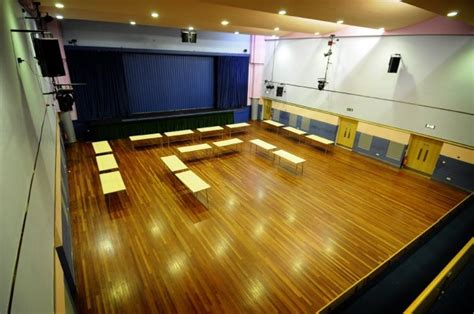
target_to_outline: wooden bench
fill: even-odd
[[[189,129],[185,129],[187,130],[183,130],[166,132],[164,133],[165,137],[166,135],[168,147],[170,143],[173,139],[173,142],[188,140],[193,140],[195,132]]]
[[[224,126],[229,130],[229,135],[232,136],[232,133],[244,132],[248,132],[248,130],[250,126],[250,124],[243,122],[244,123],[240,123],[228,124]]]
[[[118,165],[115,158],[113,154],[105,154],[107,155],[102,155],[96,156],[96,159],[98,167],[99,172],[102,172],[111,170],[118,169]]]
[[[234,146],[239,147],[240,145],[240,150],[242,150],[242,145],[243,141],[237,138],[233,138],[231,139],[214,142],[213,141],[213,145],[219,150],[222,150],[223,148],[228,147]]]
[[[158,141],[162,147],[163,143],[163,138],[161,134],[159,133],[152,133],[154,134],[150,134],[138,135],[130,136],[129,138],[132,144],[133,149],[134,148],[138,146],[153,145],[157,144]]]
[[[281,128],[281,127],[286,126],[282,123],[281,123],[271,120],[263,120],[263,123],[266,123],[264,124],[270,127],[275,128],[276,128],[277,132],[278,133]]]
[[[126,190],[125,184],[119,171],[115,171],[113,172],[109,172],[103,173],[99,175],[103,194],[106,198],[107,205],[108,207],[110,196],[113,192],[114,193]]]
[[[208,184],[198,176],[192,171],[191,170],[187,170],[187,171],[176,173],[176,177],[194,194],[196,195],[196,193],[200,192],[205,191],[206,195],[207,205],[209,206],[208,188],[209,189],[210,189],[210,185]]]
[[[305,138],[309,144],[313,143],[320,147],[324,149],[325,153],[327,153],[327,151],[332,149],[334,145],[334,141],[329,140],[325,138],[314,135],[307,135]]]
[[[199,135],[199,139],[201,139],[205,137],[220,136],[224,137],[224,128],[220,126],[213,126],[209,127],[197,128],[196,131],[197,131]]]
[[[169,170],[173,173],[178,172],[183,170],[187,170],[188,168],[178,157],[174,155],[172,155],[163,157],[160,158]]]
[[[179,147],[177,149],[179,152],[181,156],[187,155],[200,152],[206,152],[212,150],[212,147],[208,144],[204,143],[206,144],[200,144],[187,146]]]
[[[304,167],[304,163],[306,160],[283,150],[278,150],[273,152],[274,156],[274,160],[275,160],[275,156],[278,156],[279,164],[281,163],[281,158],[285,159],[286,160],[295,165],[295,171],[298,172],[298,166],[301,165],[301,174],[303,174]]]
[[[302,130],[300,130],[290,126],[285,127],[281,128],[286,131],[288,135],[292,136],[297,138],[300,143],[302,136],[306,134],[306,132]]]
[[[97,142],[93,142],[92,144],[95,154],[98,155],[102,154],[111,153],[112,151],[112,150],[108,142],[109,141],[99,141]]]
[[[255,152],[257,155],[259,148],[263,150],[265,152],[265,156],[268,157],[269,157],[269,153],[277,148],[276,146],[259,139],[254,139],[250,141],[250,150],[252,150],[252,145],[256,146],[255,147]]]

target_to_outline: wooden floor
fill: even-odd
[[[188,162],[188,166],[212,186],[209,195],[210,207],[206,207],[190,193],[166,170],[159,157],[175,153],[175,147],[165,148],[154,146],[133,151],[128,140],[110,141],[128,191],[113,198],[108,209],[100,188],[98,172],[91,143],[78,143],[68,147],[68,157],[75,266],[79,313],[96,312],[136,313],[169,312],[314,312],[370,271],[424,230],[464,197],[466,193],[420,176],[396,169],[340,148],[329,154],[266,130],[256,123],[248,135],[238,136],[246,140],[260,138],[307,160],[303,176],[293,173],[292,169],[272,166],[271,159],[249,150],[249,143],[245,144],[243,152],[220,157]]]

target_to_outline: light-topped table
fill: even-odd
[[[187,130],[183,130],[166,132],[164,134],[166,137],[168,146],[173,139],[173,142],[194,139],[195,132],[190,129],[185,129]]]
[[[104,155],[100,155],[96,156],[96,159],[98,167],[99,172],[102,172],[115,169],[118,169],[118,165],[115,158],[113,154],[108,154]]]
[[[334,144],[334,141],[318,136],[314,135],[308,135],[304,138],[306,138],[308,143],[314,143],[319,147],[323,148],[325,151],[326,154],[328,150],[333,148]]]
[[[205,191],[208,206],[209,206],[209,202],[208,191],[210,189],[210,185],[208,184],[191,170],[190,170],[182,172],[176,173],[176,177],[194,194]]]
[[[112,150],[108,142],[109,141],[99,141],[97,142],[93,142],[92,144],[95,154],[98,155],[102,154],[111,153],[112,151]]]
[[[137,135],[131,136],[129,138],[132,144],[133,149],[137,146],[153,145],[158,143],[159,142],[162,147],[163,142],[163,138],[161,134],[159,133],[154,133],[152,134]]]
[[[229,131],[229,135],[232,136],[232,133],[244,132],[248,132],[248,130],[250,126],[250,124],[245,122],[241,122],[243,123],[239,123],[229,124],[225,125],[226,127]]]
[[[284,130],[289,134],[287,135],[293,136],[297,138],[299,142],[301,141],[301,137],[306,134],[307,134],[306,131],[305,131],[289,126],[281,128]]]
[[[121,191],[126,190],[125,184],[119,171],[115,171],[113,172],[109,172],[100,174],[100,180],[103,194],[105,195]]]
[[[207,127],[197,128],[196,130],[199,135],[200,140],[201,139],[205,137],[220,136],[224,137],[224,128],[220,126],[209,126],[211,127]]]
[[[160,157],[160,158],[170,171],[174,173],[177,172],[184,170],[186,170],[189,168],[175,155],[169,155],[171,156]]]
[[[274,161],[277,155],[278,159],[280,165],[282,158],[295,165],[295,171],[298,172],[298,166],[301,165],[301,174],[303,174],[304,167],[304,163],[306,160],[302,158],[292,154],[284,150],[278,150],[273,152],[274,156]]]
[[[263,120],[263,123],[266,125],[277,129],[277,132],[279,132],[280,128],[286,126],[282,123],[271,120]]]
[[[273,150],[277,148],[276,146],[259,139],[254,139],[249,142],[255,146],[255,149],[256,153],[259,147],[265,151],[269,151]]]
[[[216,148],[217,149],[222,149],[226,147],[234,146],[239,147],[240,145],[240,150],[242,150],[242,147],[243,141],[238,138],[233,138],[231,139],[213,142],[213,144]]]
[[[181,156],[189,155],[190,154],[200,152],[207,152],[212,150],[212,148],[209,144],[205,143],[203,144],[199,144],[187,146],[178,147],[177,149]]]

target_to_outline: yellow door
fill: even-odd
[[[267,120],[271,119],[272,100],[264,99],[263,117],[264,120]]]
[[[411,169],[430,175],[432,174],[436,165],[441,149],[443,143],[439,141],[419,136],[412,135],[410,141],[407,157],[407,161],[406,166]]]
[[[357,129],[357,125],[358,123],[357,121],[344,118],[340,118],[340,121],[338,131],[337,140],[337,144],[344,146],[348,148],[352,148],[354,141]]]

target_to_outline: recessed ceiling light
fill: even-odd
[[[160,15],[156,12],[152,12],[151,15],[153,18],[158,18],[159,16]]]
[[[239,31],[235,31],[234,33],[235,35],[239,35],[240,34]]]
[[[318,36],[319,34],[320,36],[320,32],[315,32],[314,35]]]
[[[136,22],[134,21],[130,21],[131,26],[132,25],[136,25]]]
[[[276,27],[275,26],[274,31],[279,31],[280,30],[279,27]]]
[[[382,27],[378,29],[380,32],[385,32],[385,28]]]
[[[286,15],[287,14],[286,10],[282,9],[277,13],[280,15]]]
[[[343,24],[345,22],[343,20],[339,20],[335,23],[339,24]]]
[[[60,3],[55,3],[55,7],[58,8],[62,9],[63,7],[64,9],[64,4]]]
[[[230,22],[226,20],[222,20],[221,23],[223,26],[227,26],[229,23]]]
[[[64,17],[61,15],[56,15],[56,19],[62,20]]]
[[[194,31],[194,27],[190,26],[189,25],[188,30],[192,31],[193,29]]]
[[[456,11],[452,11],[448,13],[447,14],[448,17],[453,17],[457,15],[459,13]]]

